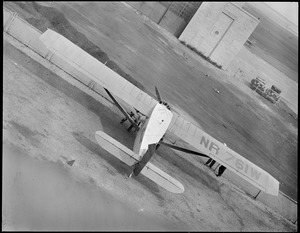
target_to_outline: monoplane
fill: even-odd
[[[155,151],[158,145],[163,145],[168,146],[174,149],[200,156],[211,158],[251,184],[269,194],[277,196],[279,191],[279,182],[268,173],[228,147],[215,139],[202,130],[199,126],[187,120],[178,113],[170,108],[168,104],[162,100],[157,88],[155,86],[157,100],[138,88],[101,62],[96,59],[69,40],[51,29],[47,29],[40,37],[41,40],[52,54],[49,56],[56,56],[51,59],[60,59],[60,64],[68,63],[70,72],[80,76],[80,80],[92,80],[96,86],[93,89],[104,90],[136,130],[136,136],[133,148],[132,150],[126,147],[104,132],[100,131],[95,132],[95,138],[100,146],[113,155],[133,168],[133,174],[136,176],[141,173],[161,186],[170,191],[176,193],[180,193],[184,192],[184,186],[178,181],[164,172],[160,169],[149,162]],[[163,137],[167,132],[172,134],[181,139],[190,146],[193,150],[181,147],[165,142]],[[120,102],[124,102],[130,105],[141,114],[144,116],[144,120],[138,121],[127,112]]]

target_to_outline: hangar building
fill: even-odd
[[[243,46],[260,21],[242,8],[244,2],[127,2],[156,23],[167,30],[175,36],[181,41],[197,50],[212,61],[224,69],[228,67],[230,63],[235,57]]]
[[[254,30],[258,24],[259,20],[240,7],[240,4],[228,2],[203,2],[178,39],[195,48],[205,56],[211,60],[222,66],[223,69],[226,69],[230,63],[238,53]]]

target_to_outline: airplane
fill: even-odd
[[[94,90],[101,91],[110,98],[130,122],[136,131],[136,136],[132,150],[126,147],[103,131],[96,131],[95,136],[96,140],[101,147],[128,165],[132,167],[134,176],[142,174],[169,191],[175,193],[184,193],[184,187],[180,182],[167,174],[149,162],[155,151],[158,145],[163,145],[168,146],[174,149],[200,156],[211,158],[248,182],[266,193],[271,195],[278,196],[279,188],[279,182],[271,175],[256,165],[206,133],[195,124],[190,122],[174,110],[165,102],[161,98],[157,88],[155,88],[157,100],[138,88],[63,36],[48,28],[39,38],[51,53],[49,60],[67,69],[69,73],[75,77],[80,76],[82,80],[92,80],[94,83]],[[173,134],[189,145],[193,150],[164,142],[163,137],[167,132]],[[139,122],[128,114],[128,112],[122,107],[121,102],[127,103],[144,116],[144,120]],[[63,65],[67,63],[69,68]]]

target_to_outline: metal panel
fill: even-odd
[[[189,135],[194,136],[195,135],[196,129],[197,127],[193,124],[191,122],[190,128],[189,126],[188,133]]]
[[[123,88],[124,91],[128,93],[131,93],[134,87],[134,85],[130,84],[132,83],[126,82],[126,84]]]
[[[24,20],[16,16],[17,17],[13,18],[11,24],[9,28],[7,28],[7,33],[11,35],[24,44],[29,47],[40,55],[44,57],[48,54],[48,51],[46,47],[38,38],[41,34],[42,33]]]
[[[191,124],[191,123],[186,120],[185,119],[182,126],[182,130],[183,130],[187,132],[188,132],[189,128]]]
[[[11,20],[13,16],[13,12],[12,12],[9,10],[3,7],[3,27],[6,28],[9,26],[10,25],[8,25]]]
[[[180,116],[179,115],[175,122],[175,125],[179,126],[177,127],[182,127],[184,119]]]
[[[134,87],[130,94],[134,97],[136,98],[140,92],[140,88],[139,90],[135,85]]]

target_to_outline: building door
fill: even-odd
[[[207,46],[210,48],[208,53],[208,57],[210,57],[221,41],[232,24],[234,20],[234,19],[227,15],[222,12],[217,22],[215,23],[210,32],[210,35],[206,41]]]

